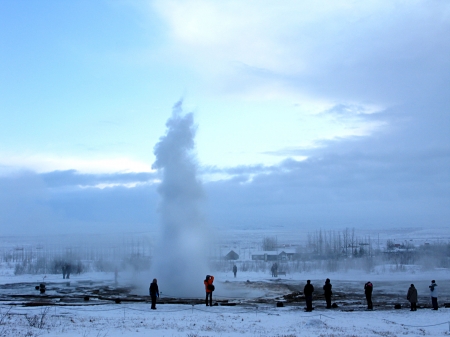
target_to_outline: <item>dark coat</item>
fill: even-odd
[[[364,287],[365,293],[367,295],[371,295],[373,290],[373,286],[371,282],[367,282]]]
[[[326,282],[324,286],[323,287],[324,292],[325,296],[331,296],[332,294],[332,286],[330,282]]]
[[[314,291],[314,288],[312,284],[306,284],[304,288],[304,295],[307,296],[311,296]]]
[[[416,303],[418,299],[418,295],[417,290],[414,286],[411,286],[408,290],[407,296],[407,300],[412,303]]]
[[[159,298],[159,291],[157,283],[151,283],[150,286],[149,290],[150,296],[158,296]]]

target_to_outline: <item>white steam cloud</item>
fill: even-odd
[[[183,115],[181,100],[174,105],[172,115],[166,123],[167,128],[166,135],[161,138],[154,148],[156,160],[152,167],[159,171],[162,177],[158,192],[161,198],[158,210],[160,215],[162,233],[153,257],[153,263],[152,272],[164,294],[182,297],[198,296],[204,291],[203,280],[208,271],[207,265],[208,243],[207,227],[201,211],[204,195],[202,185],[197,176],[197,161],[194,151],[195,145],[194,141],[196,130],[192,113]]]

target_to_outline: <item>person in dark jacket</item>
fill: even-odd
[[[206,275],[204,282],[206,294],[206,298],[205,303],[206,301],[206,306],[212,306],[212,294],[215,288],[213,284],[214,280],[214,276],[210,275]],[[208,302],[208,297],[209,299],[209,305]]]
[[[72,266],[69,262],[67,265],[66,263],[66,279],[70,279],[70,275],[72,270]]]
[[[327,278],[323,287],[325,299],[326,301],[326,308],[329,309],[331,308],[331,302],[332,290],[332,286],[329,278]]]
[[[306,310],[307,312],[311,312],[313,310],[312,305],[312,295],[314,291],[314,288],[310,280],[307,280],[307,283],[304,288],[304,292],[306,303]]]
[[[414,285],[412,283],[408,290],[407,295],[407,300],[410,302],[411,306],[411,311],[416,311],[417,309],[416,304],[418,299],[418,295],[417,290]]]
[[[149,294],[151,298],[152,306],[151,304],[151,309],[155,310],[156,308],[156,298],[159,297],[159,291],[157,283],[157,279],[155,278],[150,285],[149,290]]]
[[[370,310],[373,310],[372,295],[373,288],[373,284],[369,281],[364,285],[364,289],[367,302],[368,308],[366,309]]]
[[[237,268],[237,267],[235,264],[233,267],[234,278],[236,278]]]

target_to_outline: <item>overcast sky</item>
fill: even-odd
[[[211,226],[229,226],[235,228],[283,228],[302,231],[326,228],[448,227],[450,215],[450,2],[442,0],[374,1],[333,0],[303,1],[202,1],[43,1],[0,1],[0,223],[3,234],[30,234],[38,227],[40,232],[111,231],[148,231],[156,228],[160,172],[153,169],[154,147],[163,136],[174,105],[180,100],[184,113],[192,113],[197,129],[195,139],[199,175],[205,191],[204,211]]]

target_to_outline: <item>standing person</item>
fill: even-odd
[[[373,284],[369,281],[364,286],[365,294],[367,302],[368,308],[366,309],[370,310],[373,310],[372,295],[373,288]]]
[[[310,280],[307,280],[307,283],[304,288],[304,292],[306,303],[306,310],[307,312],[311,312],[313,310],[312,305],[312,295],[314,291],[314,288]]]
[[[69,262],[67,265],[66,263],[66,279],[70,279],[70,277],[72,266]]]
[[[150,294],[152,304],[151,305],[151,309],[155,310],[156,308],[156,298],[159,297],[159,289],[157,283],[157,279],[155,278],[150,285],[149,290],[149,296]]]
[[[235,264],[233,267],[234,278],[236,278],[237,271],[237,267]]]
[[[275,267],[273,263],[271,267],[271,272],[273,278],[275,275]]]
[[[209,298],[209,306],[212,306],[212,294],[215,289],[214,285],[213,284],[214,280],[214,276],[210,275],[206,275],[204,282],[206,294],[206,298],[205,303],[206,301],[206,306],[208,306],[208,296]]]
[[[64,264],[62,265],[62,269],[63,279],[67,278],[66,277],[66,264]]]
[[[329,309],[331,308],[331,302],[332,290],[332,286],[329,278],[327,278],[323,287],[326,303],[326,308]]]
[[[277,277],[278,277],[278,265],[275,261],[274,266],[274,276]]]
[[[418,295],[417,290],[414,285],[412,283],[408,290],[407,295],[407,299],[411,304],[411,311],[416,311],[417,309],[416,304],[418,299]]]
[[[438,310],[438,305],[437,298],[438,294],[437,289],[437,285],[435,282],[435,280],[432,280],[431,283],[430,287],[429,285],[430,290],[430,294],[432,301],[433,310]]]

